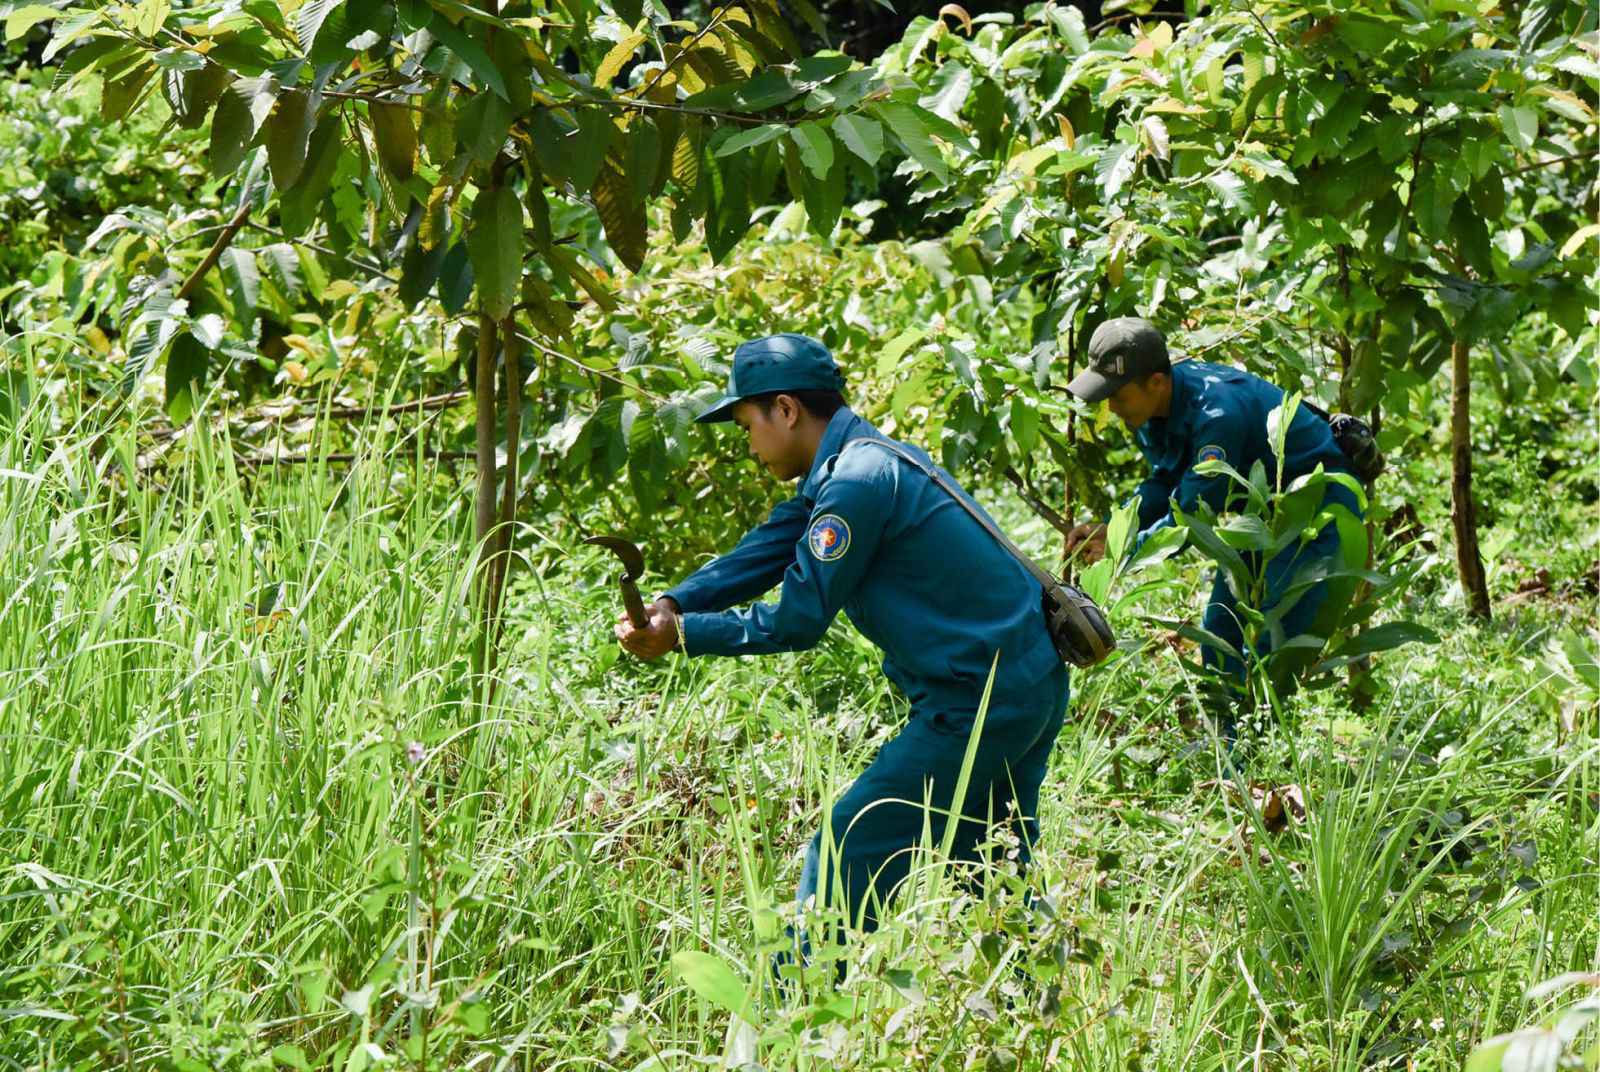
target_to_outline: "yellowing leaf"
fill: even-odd
[[[414,173],[417,148],[417,134],[408,109],[395,104],[372,102],[369,106],[369,116],[378,157],[385,168],[401,183],[408,182]]]
[[[948,2],[939,9],[938,15],[941,20],[947,15],[956,18],[962,26],[965,33],[970,37],[974,31],[973,21],[969,14],[962,6]]]
[[[622,262],[631,270],[637,272],[642,266],[647,250],[647,223],[643,206],[633,201],[625,178],[609,159],[604,165],[591,193],[598,214],[604,227],[607,241]]]
[[[633,56],[638,46],[646,40],[645,35],[641,33],[629,36],[616,44],[609,50],[595,71],[592,82],[596,88],[607,89],[621,69]]]
[[[1562,246],[1559,252],[1559,256],[1564,259],[1573,256],[1583,245],[1589,239],[1600,235],[1600,224],[1589,224],[1573,233]]]

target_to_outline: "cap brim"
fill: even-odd
[[[1087,403],[1098,403],[1106,400],[1126,383],[1127,379],[1119,377],[1107,376],[1091,369],[1081,373],[1068,384],[1067,389],[1070,393]]]
[[[734,406],[741,398],[731,395],[725,395],[710,407],[694,418],[694,423],[703,424],[726,422],[732,420],[732,411]]]

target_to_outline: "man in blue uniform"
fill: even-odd
[[[689,657],[796,651],[816,646],[839,611],[884,652],[882,671],[911,701],[911,719],[831,808],[832,846],[817,832],[807,854],[798,895],[801,905],[812,895],[847,912],[852,924],[872,929],[893,889],[907,874],[926,819],[939,843],[981,697],[997,657],[993,688],[954,843],[957,858],[975,862],[989,823],[1019,819],[1023,862],[1037,836],[1037,796],[1068,699],[1068,676],[1047,634],[1038,582],[944,490],[881,443],[888,438],[842,403],[843,378],[824,345],[804,335],[780,334],[743,343],[735,351],[726,395],[696,420],[735,422],[748,436],[749,452],[782,481],[799,480],[798,491],[727,553],[698,570],[651,605],[646,629],[619,621],[616,634],[627,651],[648,660],[680,647]],[[779,600],[730,610],[763,594],[781,582]]]
[[[1269,435],[1268,414],[1284,402],[1283,390],[1248,372],[1195,360],[1171,363],[1163,335],[1147,320],[1125,316],[1102,323],[1090,339],[1088,368],[1068,385],[1068,391],[1088,403],[1108,402],[1110,410],[1130,428],[1152,471],[1136,490],[1139,499],[1138,544],[1175,523],[1174,509],[1190,514],[1201,500],[1219,513],[1239,490],[1226,474],[1203,475],[1195,470],[1198,463],[1215,458],[1247,476],[1258,460],[1265,468],[1269,486],[1277,486],[1277,464]],[[1350,474],[1350,463],[1333,438],[1327,421],[1303,405],[1296,412],[1286,438],[1282,487],[1322,466],[1325,472]],[[1275,607],[1292,589],[1294,579],[1303,567],[1320,560],[1343,566],[1339,529],[1330,522],[1311,540],[1286,549],[1266,563],[1264,612]],[[1323,580],[1303,592],[1283,616],[1280,629],[1258,639],[1255,654],[1264,655],[1283,640],[1317,630],[1320,612],[1342,609],[1333,603],[1351,598],[1352,585]],[[1245,651],[1239,602],[1223,570],[1218,569],[1201,626],[1239,652]],[[1067,538],[1068,553],[1083,545],[1083,561],[1092,562],[1104,555],[1105,525],[1079,524]],[[1221,669],[1238,688],[1246,669],[1240,658],[1208,645],[1201,652],[1205,664]],[[1323,505],[1340,504],[1359,518],[1360,502],[1349,488],[1330,480]]]

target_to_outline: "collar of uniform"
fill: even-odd
[[[864,435],[876,435],[876,428],[845,406],[834,412],[820,441],[812,468],[800,487],[800,494],[809,502],[814,502],[828,462],[839,453],[846,442]]]
[[[1150,445],[1159,450],[1166,446],[1169,433],[1180,426],[1188,409],[1192,387],[1189,378],[1192,370],[1190,361],[1181,361],[1173,364],[1171,373],[1172,389],[1167,415],[1163,417],[1152,417],[1139,430]]]

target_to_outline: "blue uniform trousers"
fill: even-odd
[[[818,890],[823,858],[822,830],[813,838],[805,860],[797,896],[802,906],[812,894],[820,894],[818,904],[833,904],[835,891],[842,890],[851,923],[873,930],[894,889],[909,873],[913,849],[921,843],[925,820],[935,845],[941,842],[976,714],[976,707],[952,708],[929,703],[916,705],[905,728],[881,748],[876,758],[831,808],[831,833],[838,852],[828,850],[826,882]],[[1025,865],[1038,838],[1038,797],[1052,747],[1063,722],[1070,689],[1067,667],[1059,666],[1023,695],[990,698],[951,855],[960,861],[979,862],[978,846],[989,838],[988,826],[1014,817],[1013,828],[1021,840],[1020,861]]]

